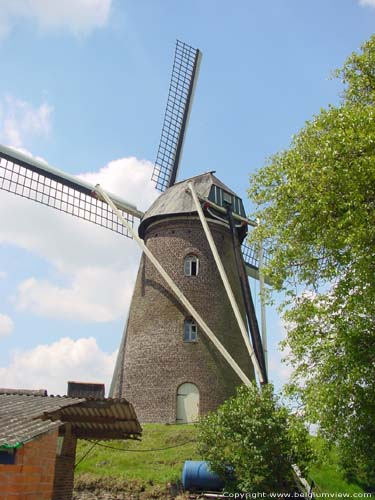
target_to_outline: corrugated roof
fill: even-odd
[[[120,439],[141,434],[141,427],[136,416],[133,406],[124,399],[92,399],[90,398],[81,403],[64,407],[59,410],[46,412],[43,418],[47,418],[53,420],[59,420],[65,423],[71,423],[73,434],[80,438],[113,439]]]
[[[212,185],[214,185],[235,196],[238,196],[233,191],[219,180],[212,172],[208,172],[175,184],[159,196],[147,211],[141,221],[139,228],[139,235],[143,238],[146,227],[154,220],[162,216],[172,216],[182,214],[190,214],[196,212],[196,208],[191,194],[187,187],[190,181],[198,195],[205,198],[208,198]]]
[[[13,394],[34,395],[47,396],[47,390],[45,389],[32,390],[28,389],[18,389],[0,388],[0,394]]]
[[[66,405],[76,404],[79,400],[68,398],[41,396],[30,394],[0,394],[0,446],[15,447],[34,438],[39,435],[54,429],[63,424],[61,422],[43,421],[37,418],[42,416],[45,411],[55,411]]]
[[[72,431],[78,438],[83,437],[101,439],[119,439],[141,434],[141,428],[131,404],[123,399],[104,399],[98,400],[83,398],[74,398],[55,396],[44,396],[28,394],[0,394],[0,447],[16,447],[35,438],[40,435],[68,423],[72,425]]]

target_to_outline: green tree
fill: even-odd
[[[312,456],[308,433],[301,420],[280,404],[273,392],[272,384],[260,389],[253,385],[249,387],[241,386],[236,396],[226,401],[217,411],[210,414],[199,423],[198,445],[200,454],[209,462],[212,469],[226,479],[226,486],[229,491],[256,492],[289,491],[293,483],[291,465],[296,463],[304,472]]]
[[[288,358],[294,369],[287,393],[299,399],[309,420],[318,424],[321,432],[331,443],[338,444],[344,468],[375,486],[375,164],[375,35],[361,47],[361,52],[351,55],[335,76],[342,80],[344,89],[340,105],[321,110],[293,139],[289,149],[275,155],[251,179],[249,196],[257,205],[256,215],[261,225],[253,234],[254,241],[263,241],[269,250],[270,260],[267,271],[276,290],[284,292],[286,298],[281,307],[288,327],[287,337],[284,343],[289,353]]]

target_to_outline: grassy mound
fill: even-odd
[[[76,461],[77,465],[75,475],[75,490],[93,490],[101,488],[115,492],[127,491],[129,495],[134,493],[134,498],[142,498],[144,493],[144,498],[167,498],[165,491],[170,490],[170,485],[181,479],[182,468],[185,460],[199,460],[195,449],[196,429],[194,425],[179,425],[143,424],[143,430],[142,441],[102,441],[92,449],[87,456],[83,458],[92,446],[92,442],[80,440],[77,448]],[[108,447],[118,448],[114,449]]]

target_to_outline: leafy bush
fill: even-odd
[[[216,411],[203,418],[198,425],[198,449],[201,454],[210,464],[211,469],[225,478],[227,491],[257,492],[290,491],[292,483],[292,464],[297,463],[303,473],[312,457],[312,452],[308,433],[302,421],[279,403],[278,397],[274,394],[272,385],[265,386],[260,389],[253,385],[249,387],[240,386],[236,396],[228,400]]]

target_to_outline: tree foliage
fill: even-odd
[[[228,400],[215,412],[210,414],[200,422],[198,440],[200,453],[210,464],[211,468],[227,480],[227,490],[247,492],[289,491],[292,480],[291,464],[297,463],[301,470],[305,470],[312,456],[308,433],[301,420],[279,404],[278,398],[273,394],[273,387],[269,385],[260,390],[254,384],[250,387],[240,386],[237,396]]]
[[[254,232],[253,239],[265,242],[271,257],[267,271],[276,290],[285,292],[286,299],[282,306],[289,332],[283,346],[288,348],[290,362],[295,369],[287,392],[300,400],[310,421],[318,423],[321,431],[331,442],[339,445],[343,466],[349,471],[358,474],[370,484],[375,485],[375,194],[375,35],[357,53],[350,55],[342,69],[336,71],[335,76],[342,80],[344,88],[341,104],[321,111],[295,136],[289,149],[275,155],[251,179],[250,196],[257,205],[256,215],[260,221],[260,227]]]

